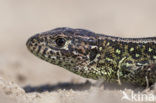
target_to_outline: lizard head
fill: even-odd
[[[75,73],[86,77],[90,75],[89,72],[91,70],[96,66],[96,58],[98,51],[98,37],[92,32],[85,30],[80,29],[64,28],[57,28],[46,32],[40,33],[35,35],[30,38],[29,39],[26,44],[30,52],[31,52],[38,57],[46,61],[64,68]]]

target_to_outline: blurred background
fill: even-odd
[[[61,68],[48,63],[37,58],[30,53],[27,49],[25,44],[28,38],[33,35],[37,33],[49,30],[58,27],[62,27],[81,28],[90,30],[99,33],[110,35],[125,37],[139,37],[156,36],[156,0],[0,0],[0,76],[10,81],[13,81],[21,86],[31,85],[32,86],[36,86],[46,84],[55,84],[61,82],[65,82],[76,81],[81,82],[87,80]]]

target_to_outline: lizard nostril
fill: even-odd
[[[35,38],[34,39],[34,35],[33,37],[29,38],[26,43],[26,46],[29,48],[32,44],[33,43]]]
[[[28,49],[33,45],[34,42],[35,44],[35,40],[39,40],[37,39],[38,37],[38,35],[36,35],[31,37],[27,40],[26,45]]]

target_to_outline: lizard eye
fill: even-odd
[[[57,45],[57,46],[61,47],[65,45],[66,40],[65,39],[60,37],[61,38],[57,38],[55,41]]]

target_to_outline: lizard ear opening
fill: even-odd
[[[90,61],[93,61],[95,59],[98,52],[97,48],[93,48],[93,50],[92,48],[89,55]]]

